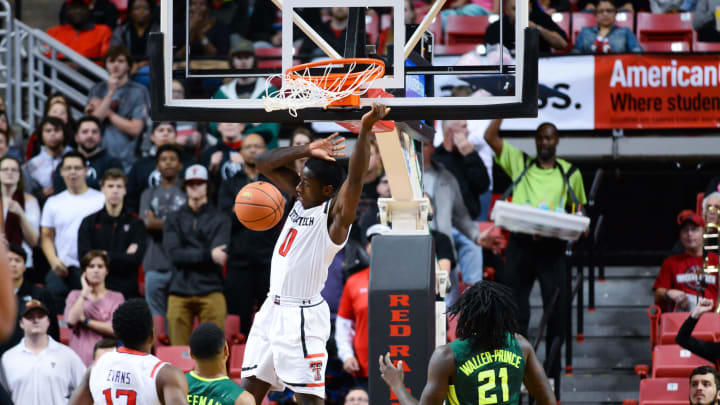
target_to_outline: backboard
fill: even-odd
[[[213,0],[161,0],[161,33],[152,33],[149,42],[152,118],[158,120],[233,122],[270,122],[357,121],[374,101],[381,101],[392,108],[387,119],[396,121],[452,119],[475,119],[533,117],[537,115],[537,30],[527,27],[529,3],[517,2],[514,19],[503,18],[503,0],[497,14],[472,16],[464,21],[478,26],[464,31],[443,8],[444,0],[438,0],[413,15],[409,12],[410,1],[398,0],[255,0],[253,8],[246,9],[248,1],[223,2],[219,9],[212,9]],[[212,98],[219,86],[233,79],[264,84],[268,77],[277,76],[270,83],[277,87],[282,86],[282,73],[290,67],[319,58],[336,59],[342,57],[371,57],[384,59],[386,75],[368,86],[382,91],[370,93],[384,96],[363,96],[359,108],[310,108],[297,111],[297,116],[292,116],[286,111],[267,112],[257,91],[249,98]],[[514,53],[497,46],[486,46],[483,38],[488,24],[500,24],[500,42],[509,20],[516,39]],[[254,41],[254,63],[250,67],[234,66],[230,53],[247,45],[240,37],[248,37]],[[199,93],[183,99],[173,96],[172,80],[178,80]],[[470,89],[469,95],[452,96],[450,91],[459,85]],[[215,23],[209,29],[198,22],[204,19]],[[225,10],[228,4],[236,5],[234,9]]]

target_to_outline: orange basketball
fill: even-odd
[[[283,216],[284,210],[285,200],[282,194],[275,186],[270,183],[261,181],[257,181],[246,185],[236,195],[234,211],[239,221],[246,227],[255,231],[262,231],[270,229],[277,225]]]

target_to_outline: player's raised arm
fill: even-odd
[[[363,183],[363,176],[368,169],[370,156],[370,143],[373,125],[389,113],[391,109],[379,103],[374,103],[370,111],[363,115],[361,129],[349,161],[348,175],[332,204],[331,211],[331,223],[329,229],[329,234],[332,241],[337,244],[341,244],[346,238],[350,225],[354,222],[357,208],[361,195]]]
[[[535,400],[538,405],[555,405],[557,401],[548,379],[542,366],[537,358],[532,346],[525,338],[518,334],[515,335],[525,357],[525,370],[523,382],[529,393]]]
[[[88,367],[81,381],[79,386],[74,390],[69,400],[68,405],[92,405],[94,402],[89,387],[89,380],[92,367]]]
[[[344,157],[346,153],[340,152],[346,147],[343,143],[346,138],[340,137],[338,133],[334,133],[328,137],[318,140],[306,145],[286,147],[270,150],[256,157],[255,161],[258,169],[261,173],[273,181],[273,183],[290,196],[296,196],[296,187],[299,181],[299,174],[294,170],[289,167],[298,159],[313,157],[333,161],[338,157]]]
[[[383,379],[396,395],[401,405],[412,405],[416,404],[425,405],[442,405],[448,393],[450,379],[455,372],[455,359],[452,349],[446,344],[435,349],[428,364],[428,374],[427,381],[422,393],[420,401],[417,401],[407,390],[403,382],[404,374],[401,363],[398,367],[393,365],[388,353],[385,357],[380,356],[380,370]]]
[[[188,405],[187,400],[188,386],[186,378],[180,369],[166,363],[160,370],[157,377],[156,384],[157,391],[160,402],[164,405]]]

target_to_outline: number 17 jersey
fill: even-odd
[[[269,294],[284,297],[307,299],[318,296],[324,287],[328,272],[328,268],[336,254],[347,243],[347,235],[344,242],[339,245],[334,243],[330,238],[328,227],[328,218],[331,199],[315,207],[304,209],[300,201],[296,201],[288,215],[279,238],[275,245],[272,258]]]
[[[518,404],[525,370],[525,361],[522,350],[514,336],[508,335],[508,342],[505,348],[489,351],[479,351],[473,349],[470,341],[461,339],[449,343],[455,357],[456,371],[456,378],[454,384],[449,386],[447,400],[450,405],[463,405]]]
[[[167,363],[148,353],[143,353],[120,346],[116,351],[105,353],[97,361],[92,369],[89,380],[89,388],[95,405],[161,405],[157,392],[156,382],[159,371]]]

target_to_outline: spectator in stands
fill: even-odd
[[[720,42],[720,26],[718,23],[718,9],[720,9],[720,0],[697,0],[697,4],[694,11],[693,20],[693,26],[698,35],[698,40],[706,42]]]
[[[206,127],[205,123],[178,121],[176,124],[176,143],[180,145],[187,156],[195,161],[199,161],[206,144],[206,140],[212,136],[204,134]],[[174,80],[172,84],[172,93],[173,99],[185,99],[185,87],[180,81]]]
[[[305,127],[300,126],[294,130],[290,140],[290,146],[300,146],[304,145],[309,144],[314,141],[314,137],[311,130]],[[305,162],[309,159],[307,158],[295,160],[295,168],[298,173],[302,173]]]
[[[699,215],[690,210],[684,210],[678,216],[676,220],[680,230],[680,240],[686,252],[668,257],[663,263],[653,286],[655,301],[662,308],[664,312],[669,311],[688,312],[693,310],[697,301],[698,297],[707,297],[717,302],[717,286],[716,279],[717,275],[713,274],[704,275],[704,280],[700,276],[703,266],[703,232],[705,223]],[[718,257],[713,253],[709,253],[709,261],[717,265]]]
[[[94,345],[93,350],[93,363],[97,361],[103,354],[114,351],[118,347],[118,343],[116,339],[108,338],[102,338]]]
[[[125,23],[114,30],[110,43],[111,46],[122,46],[128,49],[134,62],[129,74],[133,77],[140,69],[149,65],[147,47],[150,32],[156,32],[160,31],[159,24],[153,20],[156,6],[156,2],[151,0],[128,0],[128,18]]]
[[[215,93],[212,98],[217,99],[256,99],[264,97],[266,92],[273,93],[276,89],[272,86],[266,89],[266,81],[251,77],[249,78],[237,78],[220,87]],[[257,68],[257,59],[255,56],[253,43],[248,40],[241,38],[233,41],[230,54],[230,65],[232,69],[244,70]],[[277,141],[281,124],[275,123],[257,123],[255,124],[245,124],[244,130],[245,134],[251,132],[260,134],[269,139],[268,148],[272,149],[278,146]],[[218,123],[211,123],[210,128],[213,134],[217,134],[217,130]]]
[[[119,17],[117,8],[113,2],[108,0],[88,0],[86,3],[90,9],[90,20],[94,23],[107,25],[111,30],[115,30]],[[59,18],[60,24],[68,24],[66,12],[69,2],[63,2],[60,9]]]
[[[255,302],[260,306],[266,296],[269,289],[270,273],[270,261],[273,255],[272,251],[282,229],[282,224],[278,223],[274,228],[264,231],[251,231],[233,217],[231,221],[231,235],[228,252],[228,262],[225,286],[225,296],[229,313],[240,315],[242,333],[247,334],[250,329]],[[232,212],[237,194],[244,186],[252,182],[259,181],[272,182],[261,174],[255,165],[255,157],[266,151],[265,139],[261,136],[256,134],[249,134],[244,138],[240,153],[243,161],[241,168],[233,177],[221,183],[218,200],[218,208],[224,212]]]
[[[531,158],[500,137],[499,131],[502,120],[497,119],[490,122],[484,137],[495,153],[497,165],[505,171],[514,182],[504,198],[511,194],[514,203],[565,211],[571,202],[574,207],[570,211],[580,211],[579,206],[587,203],[582,177],[576,166],[556,156],[556,149],[559,142],[559,135],[554,123],[544,123],[539,126],[535,135],[536,157]],[[540,283],[544,307],[549,309],[555,291],[559,291],[556,309],[549,318],[546,343],[546,353],[550,353],[551,344],[556,337],[562,340],[569,315],[570,291],[565,288],[568,269],[565,254],[567,242],[557,238],[539,237],[513,232],[508,240],[505,267],[497,279],[512,289],[519,310],[518,321],[522,335],[527,335],[530,317],[529,295],[537,277]],[[547,375],[559,379],[560,363],[558,355],[553,367]]]
[[[479,16],[488,15],[492,13],[497,13],[499,9],[499,4],[498,0],[454,0],[449,4],[447,8],[441,11],[442,23],[445,28],[448,15],[475,16]],[[406,13],[409,4],[413,3],[409,0],[405,0]],[[414,24],[415,20],[408,22],[406,18],[405,24]],[[414,7],[412,9],[414,12]]]
[[[229,34],[228,27],[210,15],[211,4],[211,0],[191,0],[189,14],[190,14],[189,25],[189,43],[185,43],[185,24],[178,26],[176,37],[175,45],[178,50],[175,54],[178,57],[185,58],[186,46],[190,46],[189,56],[191,60],[197,57],[212,57],[220,59],[226,59],[228,55],[229,45]]]
[[[118,158],[122,162],[124,169],[128,172],[136,158],[137,143],[143,132],[149,115],[150,98],[147,88],[135,82],[129,80],[129,74],[133,61],[128,49],[121,46],[116,46],[109,49],[103,58],[107,70],[110,76],[107,82],[99,82],[89,90],[89,101],[85,113],[97,118],[105,124],[102,144],[112,157]]]
[[[690,384],[689,395],[690,405],[717,405],[720,398],[720,374],[713,366],[701,366],[696,368],[691,372],[690,379]]]
[[[56,193],[53,186],[53,174],[61,161],[63,153],[71,149],[65,145],[66,135],[66,128],[64,124],[60,119],[53,117],[45,117],[38,126],[40,130],[41,149],[39,153],[27,162],[24,167],[24,180],[26,180],[26,192],[40,195],[44,199]]]
[[[312,27],[316,27],[317,32],[333,49],[338,50],[344,49],[346,37],[346,31],[348,23],[349,7],[332,7],[327,10],[330,18],[329,22],[318,21],[317,25],[310,23]],[[304,59],[312,59],[320,57],[326,57],[325,53],[312,41],[305,37],[300,48],[299,56]]]
[[[55,299],[58,310],[62,312],[65,307],[65,299],[70,290],[81,288],[77,242],[79,229],[82,221],[85,217],[97,211],[103,207],[106,198],[101,192],[88,187],[85,179],[87,171],[86,161],[83,155],[75,151],[69,151],[62,157],[60,173],[68,189],[49,198],[44,206],[41,219],[41,246],[51,268],[46,277],[46,285]]]
[[[368,393],[366,389],[362,387],[355,387],[350,390],[347,394],[345,398],[344,405],[366,404],[369,403],[369,397]]]
[[[463,201],[462,193],[456,179],[451,172],[432,159],[423,159],[424,169],[423,188],[436,205],[434,209],[434,217],[430,224],[431,229],[438,231],[446,235],[451,235],[454,228],[478,245],[490,249],[496,250],[500,242],[496,237],[491,236],[493,227],[481,232],[476,222],[472,220]],[[429,141],[423,144],[423,156],[431,156],[435,153],[435,149]],[[453,290],[445,300],[450,306],[457,297],[457,285],[452,285]]]
[[[82,288],[71,291],[66,299],[65,318],[66,322],[73,332],[70,339],[69,345],[81,358],[87,367],[93,363],[93,346],[104,337],[113,337],[112,320],[113,313],[124,301],[123,295],[119,292],[108,290],[105,283],[110,267],[108,255],[105,251],[97,250],[90,250],[82,259],[82,273],[81,282]]]
[[[150,140],[153,146],[151,148],[148,156],[138,159],[133,165],[128,176],[127,195],[126,201],[129,211],[137,211],[140,198],[143,191],[150,187],[157,186],[160,182],[161,175],[157,168],[156,150],[163,145],[172,144],[176,143],[176,122],[154,122]]]
[[[20,320],[20,326],[24,333],[24,338],[15,346],[6,352],[2,357],[2,367],[7,380],[8,388],[15,404],[32,405],[66,405],[71,394],[79,386],[86,371],[85,365],[75,352],[66,346],[59,343],[47,334],[50,323],[48,309],[39,300],[30,300],[26,305]]]
[[[71,134],[74,133],[76,126],[69,109],[69,106],[64,96],[60,95],[56,95],[49,98],[46,103],[44,115],[45,116],[60,118],[67,127],[67,134]]]
[[[28,267],[33,267],[32,249],[38,245],[39,239],[40,208],[37,198],[25,192],[24,181],[20,163],[17,159],[9,156],[0,158],[0,193],[3,211],[4,227],[3,237],[10,243],[22,246],[28,257],[27,263]]]
[[[574,53],[617,53],[642,52],[643,50],[635,36],[629,28],[615,25],[615,17],[617,13],[614,3],[610,0],[599,0],[595,12],[597,25],[593,27],[585,27],[580,31],[572,51]]]
[[[101,190],[105,197],[105,204],[104,208],[88,216],[82,221],[78,235],[78,256],[83,257],[91,251],[98,250],[104,251],[109,259],[109,274],[105,283],[108,289],[121,293],[126,299],[139,297],[138,280],[138,269],[142,262],[146,249],[147,242],[144,224],[137,215],[124,207],[124,198],[126,194],[126,185],[127,179],[122,170],[114,168],[105,172],[101,180]]]
[[[226,313],[226,302],[223,293],[223,281],[222,268],[228,259],[226,251],[230,236],[230,220],[225,213],[212,206],[208,201],[208,172],[204,166],[195,164],[189,167],[185,173],[184,187],[187,197],[187,203],[178,210],[168,215],[164,228],[163,245],[175,268],[170,284],[167,315],[170,341],[174,345],[188,345],[195,315],[199,318],[200,323],[211,322],[224,329]]]
[[[377,203],[372,203],[359,219],[358,224],[363,233],[367,231],[371,226],[378,223],[379,219],[379,209]],[[379,178],[376,184],[376,191],[378,198],[388,198],[392,197],[389,183],[389,179],[384,172]]]
[[[179,185],[179,173],[182,167],[180,157],[181,153],[179,148],[175,145],[170,144],[161,146],[156,150],[157,169],[161,176],[159,184],[148,188],[141,194],[140,203],[140,214],[145,223],[148,234],[147,252],[143,261],[143,269],[145,273],[145,297],[152,314],[166,316],[167,308],[167,295],[171,277],[173,273],[173,266],[164,250],[162,242],[164,223],[169,214],[178,210],[186,203],[186,197]]]
[[[91,17],[90,10],[87,4],[84,0],[71,0],[65,7],[67,23],[49,28],[47,34],[69,47],[84,57],[92,59],[100,59],[108,50],[112,33],[112,29],[106,25],[92,22]]]
[[[123,168],[121,161],[111,156],[108,151],[101,147],[102,137],[102,131],[100,122],[95,116],[83,116],[77,123],[77,130],[75,134],[75,141],[77,145],[77,151],[85,157],[88,165],[88,168],[86,181],[89,187],[96,189],[100,189],[100,185],[99,181],[103,176],[106,171],[114,168],[119,169]],[[58,168],[56,171],[53,182],[53,186],[55,193],[63,192],[65,188]]]
[[[568,44],[567,39],[567,35],[552,19],[549,15],[542,11],[539,7],[535,7],[532,0],[528,1],[529,13],[529,26],[538,29],[540,34],[539,43],[539,49],[540,53],[548,53],[553,49],[561,50],[567,48]],[[505,0],[503,4],[504,12],[502,16],[503,22],[502,45],[514,52],[515,46],[515,10],[516,0]],[[498,20],[490,24],[486,32],[485,39],[485,45],[500,44],[500,21]]]
[[[716,191],[706,195],[702,202],[702,209],[703,219],[706,224],[720,224],[720,191]]]
[[[49,322],[48,334],[54,339],[59,341],[59,326],[53,298],[49,291],[42,287],[31,282],[24,277],[26,269],[26,252],[20,245],[10,244],[8,247],[7,257],[14,290],[17,301],[17,325],[11,337],[0,344],[0,355],[19,343],[23,336],[23,330],[19,327],[19,323],[25,310],[26,304],[34,300],[41,302],[48,310]]]
[[[202,164],[209,169],[211,177],[211,182],[219,186],[221,181],[225,181],[234,176],[242,167],[242,158],[240,153],[243,136],[243,132],[246,126],[242,123],[219,123],[217,129],[221,136],[221,141],[205,150],[203,155]]]

